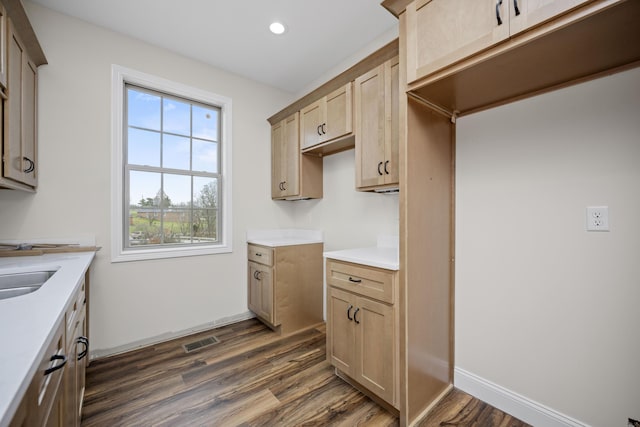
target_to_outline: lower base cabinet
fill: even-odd
[[[85,371],[88,357],[88,345],[86,316],[89,272],[87,271],[84,281],[73,298],[62,319],[56,328],[55,334],[38,366],[37,370],[9,426],[14,427],[79,427],[81,423],[81,414],[85,385]]]
[[[327,292],[327,348],[329,361],[337,370],[362,387],[397,409],[399,388],[398,383],[398,312],[395,300],[397,281],[397,272],[336,261],[328,259],[326,278],[328,287]],[[373,295],[384,300],[379,300],[369,295]]]
[[[322,323],[323,319],[323,286],[322,243],[292,245],[271,247],[253,244],[248,244],[248,308],[263,322],[280,334],[287,334]]]

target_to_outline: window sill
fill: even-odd
[[[211,246],[187,247],[155,248],[138,249],[118,250],[113,253],[111,263],[149,260],[156,259],[162,259],[207,255],[227,253],[231,253],[233,248],[229,245],[209,245]]]

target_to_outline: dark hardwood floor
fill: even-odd
[[[325,329],[321,327],[280,338],[257,320],[252,319],[187,337],[92,362],[88,369],[82,426],[379,426],[398,426],[397,418],[334,375],[334,370],[326,360]],[[528,425],[458,390],[454,390],[419,424],[423,427],[442,426],[470,426],[523,427]],[[182,345],[214,334],[221,342],[186,354]]]

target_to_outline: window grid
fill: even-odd
[[[125,159],[124,176],[125,188],[124,195],[124,235],[125,249],[142,247],[207,245],[220,242],[221,219],[220,215],[221,209],[220,205],[222,184],[221,165],[221,108],[188,99],[169,95],[162,92],[131,84],[124,83],[124,97],[125,101],[123,134]],[[159,173],[160,187],[155,199],[159,199],[158,206],[150,208],[157,210],[159,221],[159,242],[136,241],[132,234],[131,226],[133,202],[131,192],[131,171]],[[129,124],[129,89],[159,97],[159,130],[146,127]],[[159,166],[142,165],[129,162],[129,129],[136,129],[147,132],[157,133],[159,137]],[[166,135],[189,139],[189,169],[170,168],[165,166],[165,139]],[[189,104],[189,130],[188,135],[165,130],[165,100]],[[185,206],[176,206],[166,205],[165,196],[170,200],[166,192],[165,182],[167,175],[189,176],[189,203]],[[194,136],[194,105],[216,111],[216,134],[212,140]],[[181,218],[185,211],[189,214],[189,241],[185,242],[183,232],[180,242],[167,242],[167,234],[165,228],[165,215],[174,212]],[[215,144],[215,172],[194,171],[194,140]],[[210,188],[213,204],[199,206],[195,193],[194,178],[210,178],[215,185]],[[197,236],[196,215],[204,212],[206,216],[204,221],[214,238]],[[157,214],[149,212],[146,217],[153,223],[149,217]],[[200,194],[204,201],[204,188]],[[199,216],[198,223],[203,218]]]

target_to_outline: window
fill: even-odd
[[[112,212],[112,261],[121,261],[227,252],[231,251],[230,226],[230,131],[231,101],[225,98],[151,76],[113,66],[113,125],[112,184],[113,207]]]

